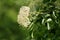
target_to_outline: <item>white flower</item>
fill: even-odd
[[[27,26],[31,23],[28,17],[30,13],[30,8],[26,6],[22,6],[20,9],[18,16],[17,22],[25,27],[29,27]]]

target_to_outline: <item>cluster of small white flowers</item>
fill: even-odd
[[[29,17],[30,12],[30,8],[26,6],[22,6],[20,9],[18,16],[17,22],[25,27],[29,27],[27,26],[31,23],[28,17]]]

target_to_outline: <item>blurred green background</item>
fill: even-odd
[[[27,5],[29,0],[0,0],[0,40],[23,40],[25,36],[23,35],[25,35],[25,31],[20,28],[17,22],[17,17],[20,7],[24,5]]]

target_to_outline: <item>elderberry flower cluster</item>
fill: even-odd
[[[25,26],[23,27],[28,27],[31,22],[30,22],[29,18],[30,12],[30,8],[26,6],[22,6],[20,9],[18,16],[17,21],[19,24]]]

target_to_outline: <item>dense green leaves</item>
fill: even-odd
[[[60,40],[60,0],[0,0],[0,40]],[[39,14],[39,15],[35,17],[37,18],[31,21],[33,23],[31,27],[32,28],[23,28],[22,26],[17,23],[17,16],[19,12],[19,10],[21,6],[29,6],[31,9],[32,14],[34,14],[35,11],[35,14]]]

